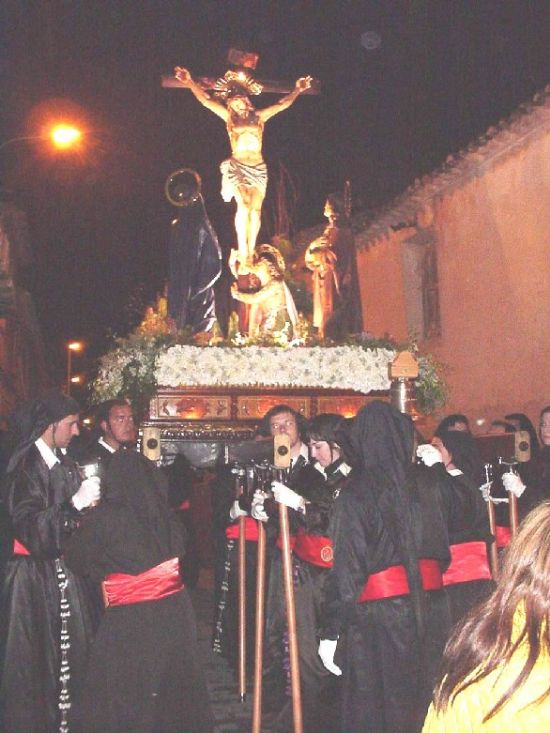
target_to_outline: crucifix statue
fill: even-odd
[[[222,183],[221,193],[224,200],[229,202],[233,197],[236,202],[235,224],[238,248],[232,251],[229,264],[234,275],[239,275],[239,266],[244,271],[253,263],[255,246],[261,223],[261,211],[267,185],[267,168],[262,155],[263,134],[265,123],[274,116],[291,106],[300,94],[318,92],[318,84],[309,76],[299,78],[291,90],[276,82],[260,82],[252,78],[249,70],[255,68],[258,58],[256,54],[248,54],[232,49],[229,55],[229,61],[235,67],[219,79],[202,78],[195,80],[187,69],[177,66],[173,77],[163,77],[163,86],[188,88],[200,103],[225,121],[231,148],[231,157],[221,163]],[[256,95],[267,91],[285,94],[274,104],[262,109],[256,109],[250,100],[250,95]]]

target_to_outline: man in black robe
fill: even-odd
[[[68,730],[66,720],[72,696],[81,679],[99,609],[93,589],[68,569],[62,556],[64,544],[76,527],[84,510],[100,497],[99,479],[92,478],[81,481],[75,464],[62,455],[72,437],[78,434],[78,404],[66,395],[55,393],[25,404],[16,412],[17,445],[9,461],[3,488],[3,500],[13,528],[13,553],[7,562],[2,590],[2,611],[5,628],[0,696],[0,729],[5,733],[56,733]]]
[[[333,651],[339,638],[336,662],[342,669],[343,695],[341,730],[347,733],[413,733],[420,731],[430,699],[434,678],[450,626],[449,608],[442,583],[442,574],[450,560],[447,520],[451,513],[461,511],[458,492],[453,492],[431,468],[412,465],[414,425],[409,417],[400,413],[387,403],[375,401],[361,410],[353,422],[349,435],[341,438],[354,470],[348,486],[335,503],[334,536],[334,563],[327,589],[327,619],[319,652],[328,668],[334,662]]]
[[[112,455],[103,483],[101,502],[84,519],[65,550],[66,562],[73,570],[103,584],[106,609],[93,644],[85,681],[71,712],[71,733],[149,733],[156,731],[175,733],[211,733],[213,725],[209,701],[198,649],[196,624],[190,598],[181,581],[179,559],[184,553],[184,537],[182,527],[168,506],[166,479],[154,464],[139,453],[121,450]]]
[[[267,598],[264,653],[263,694],[265,714],[261,730],[286,731],[292,728],[292,706],[290,700],[290,684],[287,619],[283,588],[282,563],[280,549],[278,513],[275,502],[266,512],[262,502],[262,492],[257,492],[253,499],[252,516],[267,522],[267,535],[272,547]],[[288,435],[291,459],[290,468],[285,482],[291,506],[294,500],[306,499],[311,502],[321,500],[326,497],[327,489],[325,477],[310,463],[307,442],[307,423],[303,417],[287,405],[282,404],[274,407],[263,417],[261,429],[264,435]],[[305,618],[306,610],[300,603],[301,598],[298,592],[295,598],[298,633],[298,646],[304,650],[300,665],[304,697],[306,728],[315,712],[310,702],[314,704],[318,687],[318,674],[305,662],[310,644],[308,630],[299,627]],[[295,533],[303,523],[297,512],[290,510],[289,515],[291,532]],[[303,602],[309,607],[309,599],[305,593]],[[307,694],[311,688],[311,695]]]
[[[173,221],[170,238],[170,265],[168,289],[168,307],[169,315],[180,330],[189,325],[194,333],[207,332],[211,330],[216,320],[214,285],[220,276],[222,257],[217,237],[206,212],[200,192],[187,207],[181,209],[180,217]],[[184,180],[181,185],[186,185]]]
[[[342,451],[336,440],[336,432],[344,418],[334,414],[322,414],[315,417],[308,426],[310,453],[315,462],[316,481],[305,486],[303,497],[286,486],[273,483],[275,501],[287,504],[291,524],[296,530],[293,544],[292,559],[302,705],[303,720],[305,733],[333,733],[337,730],[339,689],[337,677],[326,669],[318,653],[319,629],[324,626],[325,596],[325,584],[330,574],[333,553],[331,531],[333,509],[338,496],[347,484],[351,468],[344,460]],[[288,699],[276,716],[266,717],[267,730],[285,733],[293,730],[292,702]]]
[[[96,407],[95,414],[96,427],[90,439],[83,445],[75,445],[77,439],[72,440],[69,449],[69,454],[81,465],[97,460],[102,462],[105,468],[112,456],[119,448],[135,448],[136,440],[136,424],[133,409],[129,402],[122,398],[114,398],[101,403]]]

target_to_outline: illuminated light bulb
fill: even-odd
[[[51,132],[51,138],[55,146],[59,148],[67,148],[77,142],[81,137],[81,131],[74,127],[69,125],[57,125]]]

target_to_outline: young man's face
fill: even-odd
[[[101,423],[101,427],[104,432],[104,440],[116,450],[123,444],[130,444],[136,442],[136,434],[135,423],[132,408],[128,405],[122,406],[115,406],[111,408],[108,420]]]
[[[272,436],[283,434],[288,435],[291,450],[301,443],[299,432],[295,416],[289,412],[282,412],[272,417],[271,417],[269,422],[270,432]]]
[[[78,414],[72,414],[65,417],[56,423],[50,424],[42,436],[43,440],[48,444],[50,448],[67,448],[73,437],[79,435],[79,418]]]

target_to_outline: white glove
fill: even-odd
[[[510,471],[502,474],[502,482],[504,487],[506,491],[512,493],[517,499],[522,495],[526,488],[525,484],[524,484],[519,475],[518,475]]]
[[[337,640],[321,639],[319,644],[318,653],[326,669],[333,674],[337,676],[342,675],[342,671],[334,662],[334,656],[337,644]]]
[[[93,476],[84,480],[77,491],[72,497],[72,502],[75,508],[80,511],[99,501],[101,493],[100,490],[100,478],[97,476]]]
[[[235,520],[240,517],[244,517],[247,516],[247,512],[242,509],[239,504],[238,500],[235,500],[232,505],[229,512],[231,520]]]
[[[273,480],[271,486],[275,500],[279,503],[283,504],[292,509],[298,511],[305,512],[305,501],[303,497],[293,490],[281,483]]]
[[[487,502],[492,501],[490,492],[492,487],[492,481],[488,481],[490,482],[485,483],[479,487],[479,489],[482,495],[482,498]]]
[[[253,496],[251,507],[251,516],[258,521],[267,522],[269,518],[265,510],[264,505],[264,501],[267,495],[261,490],[256,490]]]
[[[442,463],[443,459],[438,449],[434,446],[430,444],[422,444],[417,447],[416,454],[426,466],[430,467],[438,463]]]

